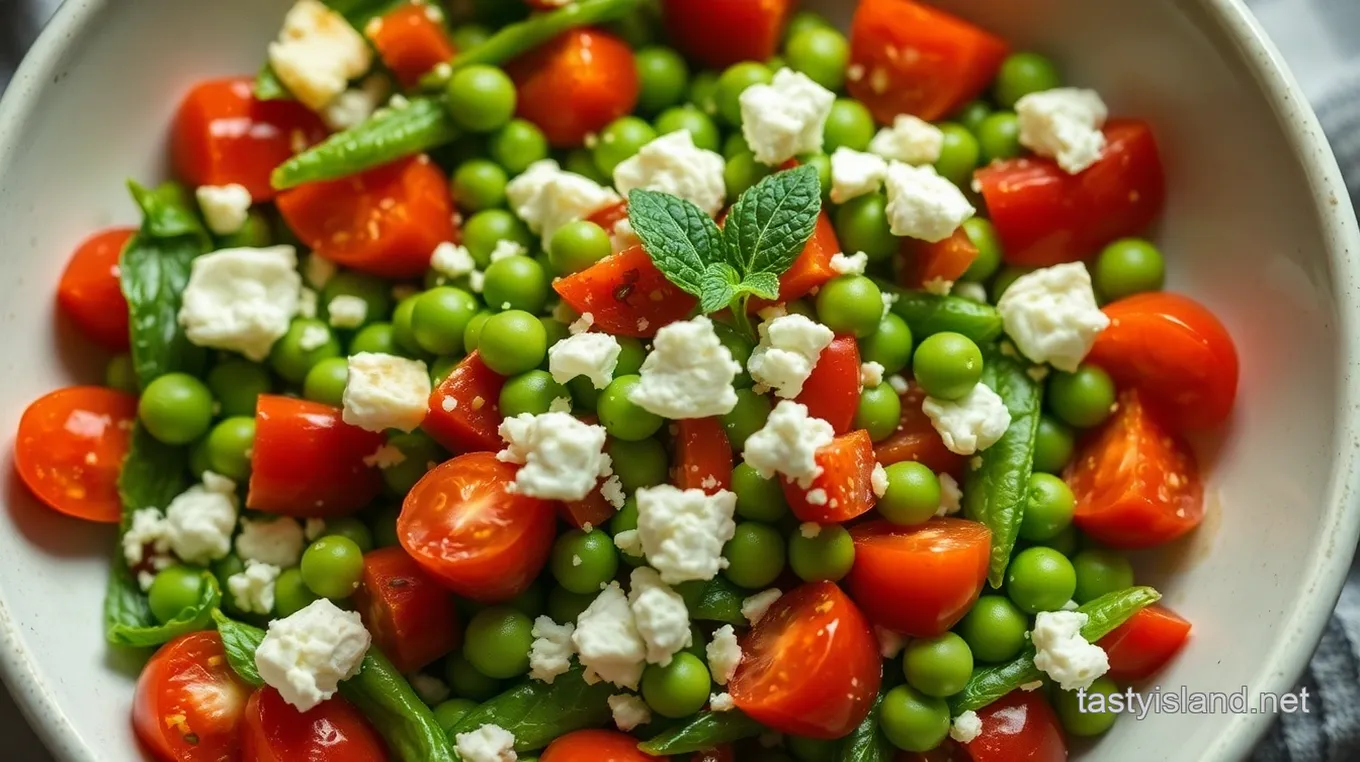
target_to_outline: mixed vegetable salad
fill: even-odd
[[[15,466],[34,495],[56,511],[119,528],[103,621],[111,645],[155,649],[138,680],[131,721],[150,756],[171,761],[628,762],[653,759],[829,762],[1065,760],[1069,738],[1103,734],[1116,716],[1079,708],[1082,693],[1111,693],[1155,675],[1183,646],[1191,626],[1139,584],[1125,551],[1172,543],[1201,523],[1204,478],[1182,433],[1221,425],[1231,414],[1239,371],[1233,343],[1218,320],[1190,297],[1164,292],[1164,257],[1144,236],[1164,205],[1164,178],[1152,125],[1110,112],[1098,93],[1068,85],[1056,63],[916,0],[861,0],[848,36],[787,0],[491,0],[453,11],[409,0],[296,0],[258,75],[201,82],[184,95],[172,126],[173,181],[151,188],[130,183],[142,224],[100,232],[77,247],[58,288],[62,316],[112,355],[104,385],[58,389],[30,405],[17,432]]]

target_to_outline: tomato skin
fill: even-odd
[[[847,78],[847,88],[852,96],[864,103],[881,123],[891,123],[899,114],[912,114],[930,122],[946,116],[980,95],[991,84],[1010,49],[1004,40],[955,16],[911,0],[862,0],[851,26],[851,70],[864,73]]]
[[[657,269],[641,245],[637,245],[603,259],[586,270],[556,280],[553,285],[558,294],[579,314],[590,313],[594,319],[594,327],[608,333],[639,338],[651,338],[661,327],[686,318],[697,306],[697,300],[674,285]]]
[[[1109,121],[1103,129],[1108,143],[1100,160],[1078,175],[1069,175],[1051,160],[1033,157],[999,161],[976,171],[975,177],[1003,247],[1004,260],[1013,266],[1042,267],[1085,259],[1113,240],[1143,233],[1162,211],[1165,199],[1165,176],[1155,136],[1146,121],[1119,119]]]
[[[912,239],[904,239],[899,252],[900,267],[899,272],[899,282],[908,288],[923,289],[931,281],[954,283],[960,279],[980,253],[962,226],[949,237],[937,243],[933,243]]]
[[[1107,305],[1103,310],[1111,324],[1099,335],[1087,359],[1107,370],[1120,386],[1133,386],[1143,392],[1145,401],[1155,406],[1173,424],[1182,429],[1213,427],[1228,420],[1234,406],[1239,378],[1239,361],[1234,342],[1224,326],[1207,308],[1185,296],[1164,292],[1134,295]]]
[[[506,379],[488,368],[475,350],[458,363],[442,383],[433,390],[429,403],[429,411],[421,428],[450,452],[490,451],[499,450],[503,443],[499,433],[499,427],[503,419],[499,411],[499,398]]]
[[[399,546],[377,549],[365,554],[362,582],[353,598],[355,606],[380,649],[404,675],[415,672],[460,647],[462,632],[452,596]]]
[[[1170,542],[1197,527],[1204,515],[1203,487],[1196,459],[1188,444],[1162,422],[1144,403],[1138,390],[1129,390],[1120,395],[1117,411],[1103,427],[1082,442],[1063,476],[1076,498],[1074,522],[1084,532],[1105,545],[1122,549],[1148,548]]]
[[[1184,646],[1191,632],[1191,623],[1167,608],[1156,603],[1137,612],[1124,623],[1097,642],[1107,653],[1110,663],[1108,677],[1121,683],[1143,680],[1160,671]]]
[[[379,494],[384,484],[380,471],[364,461],[386,442],[384,433],[367,431],[343,422],[341,410],[323,404],[275,395],[260,395],[257,402],[256,435],[251,458],[252,470],[246,503],[250,509],[289,516],[325,518],[349,515],[363,508]]]
[[[675,464],[673,470],[673,483],[681,489],[700,489],[709,494],[731,489],[733,469],[733,452],[725,430],[719,418],[681,420],[676,422],[678,431],[675,440]]]
[[[622,39],[598,29],[582,28],[567,31],[533,51],[510,62],[505,68],[518,87],[518,116],[537,125],[555,148],[582,147],[590,134],[599,132],[613,121],[632,112],[637,102],[640,85],[632,50]]]
[[[1016,690],[977,712],[982,724],[981,735],[964,746],[973,762],[1065,762],[1067,758],[1067,747],[1058,719],[1041,692]]]
[[[121,287],[119,264],[122,250],[137,231],[133,228],[109,228],[88,238],[78,246],[63,273],[58,288],[58,306],[79,328],[83,334],[101,346],[113,352],[126,352],[130,347],[129,308]]]
[[[427,5],[413,2],[398,7],[381,17],[381,21],[365,30],[384,63],[404,88],[414,87],[422,76],[439,64],[449,61],[456,52],[443,24],[431,16]]]
[[[239,727],[246,708],[250,688],[239,679],[227,663],[220,636],[214,631],[202,631],[181,636],[161,647],[144,667],[137,681],[132,718],[135,734],[160,762],[234,762],[240,758]]]
[[[279,194],[278,210],[299,239],[325,259],[365,273],[393,279],[422,277],[428,269],[432,251],[440,243],[459,240],[449,182],[440,168],[423,155],[389,164],[352,177],[304,184]]]
[[[587,525],[594,527],[602,527],[617,511],[603,496],[601,487],[597,486],[584,498],[580,500],[559,502],[558,514],[561,519],[576,528],[584,530]]]
[[[823,470],[806,490],[794,482],[784,480],[781,485],[792,513],[801,521],[828,524],[845,522],[864,514],[872,508],[876,500],[872,487],[872,473],[875,462],[872,441],[867,431],[857,430],[839,437],[817,451],[816,462]],[[818,505],[808,500],[808,493],[819,489],[826,495],[826,503]]]
[[[957,478],[962,475],[967,458],[949,450],[923,410],[923,404],[926,394],[920,386],[912,382],[905,393],[900,396],[902,414],[898,428],[889,438],[878,443],[875,449],[876,458],[884,466],[907,461],[921,462],[938,473],[949,473]]]
[[[30,404],[21,417],[16,436],[14,461],[17,472],[32,494],[52,509],[69,516],[102,523],[117,523],[123,512],[117,488],[119,472],[130,447],[132,433],[137,417],[137,397],[104,387],[78,386],[53,391]]]
[[[741,61],[766,61],[776,53],[790,14],[795,3],[791,0],[663,0],[665,27],[673,43],[685,55],[709,68],[720,70]]]
[[[861,370],[861,360],[857,341],[851,336],[836,337],[821,353],[816,364],[795,401],[806,406],[810,415],[824,420],[831,424],[836,435],[843,435],[851,430],[858,408],[861,392],[860,374]]]
[[[569,733],[554,740],[542,753],[539,762],[650,762],[660,759],[644,753],[637,748],[639,740],[623,733],[609,730],[581,730]]]
[[[241,736],[242,762],[384,762],[388,757],[385,746],[375,730],[359,710],[338,695],[302,714],[286,703],[274,688],[266,686],[252,694],[247,702]]]
[[[990,553],[991,532],[983,524],[958,518],[936,518],[918,526],[902,527],[881,520],[861,524],[851,529],[856,551],[855,560],[847,580],[848,591],[872,622],[889,630],[914,637],[935,637],[950,629],[962,618],[977,599],[986,580]]]
[[[295,101],[256,101],[253,96],[253,77],[236,77],[203,82],[195,86],[186,96],[179,107],[172,126],[171,155],[176,175],[189,186],[239,184],[247,188],[256,203],[272,200],[277,193],[269,181],[272,171],[297,152],[324,139],[328,133],[317,116]]]
[[[552,503],[509,491],[519,467],[499,461],[493,453],[481,452],[459,456],[429,471],[406,496],[397,526],[400,543],[422,568],[458,594],[483,604],[507,601],[527,589],[547,561],[556,530],[555,512]]]

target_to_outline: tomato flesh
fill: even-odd
[[[615,36],[596,28],[582,28],[568,31],[507,65],[506,69],[518,87],[518,116],[535,124],[543,131],[550,144],[560,149],[583,146],[589,134],[598,133],[615,120],[632,112],[640,91],[640,84],[632,50],[627,43]]]
[[[236,675],[227,662],[220,635],[213,630],[184,635],[162,646],[144,667],[138,679],[133,707],[133,727],[140,741],[162,762],[232,762],[240,757],[239,725],[245,712],[250,689]]]
[[[1155,604],[1137,612],[1124,623],[1097,642],[1107,653],[1111,665],[1107,676],[1121,683],[1143,680],[1160,671],[1184,646],[1190,635],[1191,623],[1165,607]]]
[[[960,279],[978,256],[979,251],[962,226],[948,238],[936,243],[932,243],[911,239],[905,239],[899,253],[900,261],[899,280],[904,286],[914,289],[929,289],[928,284],[952,284]]]
[[[303,714],[287,704],[274,688],[266,686],[252,694],[246,706],[241,742],[243,762],[383,762],[388,759],[385,746],[376,731],[360,711],[342,697],[333,697]]]
[[[978,522],[955,518],[937,518],[920,525],[905,527],[882,521],[867,522],[850,529],[856,550],[855,560],[846,582],[851,595],[872,622],[889,630],[914,637],[935,637],[947,631],[961,620],[977,599],[986,580],[990,555],[991,531]]]
[[[421,428],[449,451],[457,453],[463,452],[500,450],[503,443],[498,431],[503,419],[499,411],[499,398],[506,379],[489,368],[475,351],[458,363],[446,378],[431,394],[428,414]]]
[[[641,752],[637,747],[640,741],[624,733],[607,730],[581,730],[565,734],[549,744],[540,757],[540,762],[651,762],[659,758]]]
[[[366,31],[386,67],[393,73],[404,89],[414,87],[422,77],[440,63],[448,62],[454,55],[455,51],[442,22],[431,10],[434,6],[413,2],[398,7],[388,13]]]
[[[616,335],[649,338],[665,325],[685,319],[697,306],[696,299],[671,283],[656,267],[640,244],[607,257],[585,270],[554,281],[554,290],[579,314],[591,313],[597,329]]]
[[[119,267],[122,250],[137,231],[131,228],[112,228],[93,235],[78,246],[64,272],[58,287],[58,306],[76,324],[83,334],[111,352],[126,352],[130,345],[128,304],[122,291]]]
[[[741,61],[766,61],[775,54],[794,5],[793,0],[663,0],[665,27],[674,45],[688,57],[710,68],[720,70]]]
[[[864,514],[874,506],[875,498],[872,488],[872,474],[875,463],[872,441],[867,431],[858,430],[839,437],[817,451],[815,459],[822,471],[812,482],[810,487],[805,489],[795,482],[784,480],[782,485],[786,500],[792,512],[800,521],[827,524],[845,522]]]
[[[372,550],[365,555],[362,580],[353,600],[376,644],[402,674],[417,672],[460,646],[462,633],[452,596],[399,546]]]
[[[21,418],[15,442],[15,468],[30,492],[45,504],[63,514],[91,521],[113,523],[120,521],[122,512],[117,483],[122,464],[130,448],[132,432],[137,418],[137,397],[107,388],[86,386],[61,389],[50,393],[30,404]]]
[[[1068,759],[1066,743],[1057,717],[1041,692],[1016,690],[977,712],[982,725],[981,735],[964,746],[974,762],[1064,762]]]
[[[810,416],[829,422],[837,435],[847,434],[852,427],[858,409],[861,392],[861,364],[858,344],[852,336],[836,337],[821,353],[816,364],[795,401],[806,406]]]
[[[907,461],[918,461],[938,473],[949,473],[957,478],[962,475],[967,458],[949,450],[927,415],[923,412],[923,404],[926,394],[919,385],[912,383],[900,397],[901,407],[901,419],[895,432],[875,446],[876,459],[884,466]]]
[[[676,449],[673,484],[682,489],[699,489],[711,494],[731,488],[733,468],[733,454],[724,426],[719,418],[689,419],[677,421]]]

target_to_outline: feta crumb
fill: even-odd
[[[885,159],[913,165],[924,165],[933,164],[939,160],[943,148],[944,134],[939,128],[915,116],[903,114],[896,117],[892,126],[882,128],[871,141],[868,148],[869,152]]]
[[[949,734],[954,741],[965,744],[972,742],[981,734],[982,728],[981,720],[975,711],[970,710],[964,712],[954,719]]]
[[[580,332],[561,340],[548,348],[549,370],[555,382],[565,384],[579,376],[585,376],[595,389],[604,389],[613,379],[622,347],[614,336],[604,333],[588,333]]]
[[[338,267],[330,261],[312,252],[307,256],[303,268],[302,274],[306,283],[315,289],[322,289],[338,271]]]
[[[312,111],[320,111],[345,90],[349,81],[358,78],[370,69],[373,59],[372,51],[365,40],[344,17],[317,0],[297,0],[286,16],[278,40],[270,44],[268,52],[271,66],[288,91]]]
[[[735,408],[738,399],[732,383],[741,368],[717,336],[712,323],[707,317],[699,316],[690,320],[670,324],[660,329],[655,336],[652,350],[640,368],[640,380],[630,393],[629,399],[647,411],[672,420],[712,417],[726,414]]]
[[[872,361],[861,364],[860,379],[861,385],[868,388],[876,387],[882,384],[884,379],[885,368],[882,364],[875,361]]]
[[[962,492],[958,483],[954,477],[947,473],[939,473],[938,478],[941,491],[941,503],[937,511],[936,516],[949,516],[959,513],[961,509]]]
[[[233,183],[222,186],[200,186],[195,190],[195,195],[207,226],[217,236],[228,236],[240,231],[247,221],[253,201],[249,190],[240,184]]]
[[[1031,692],[1039,689],[1043,687],[1043,680],[1035,680],[1023,684],[1019,686],[1022,691]]]
[[[901,163],[892,163],[889,168],[886,182],[888,203],[887,214],[893,235],[933,242],[938,242],[950,237],[963,222],[974,215],[975,209],[959,189],[929,166],[917,167]]]
[[[235,541],[236,554],[244,561],[257,561],[284,568],[294,567],[299,564],[305,543],[305,534],[297,519],[282,516],[274,518],[241,519],[241,530]]]
[[[807,539],[813,539],[820,535],[823,526],[815,522],[805,522],[800,525],[800,532],[801,536]]]
[[[636,690],[646,663],[647,645],[638,632],[628,600],[617,582],[611,582],[595,599],[579,617],[572,638],[585,671],[586,681],[591,684],[602,680],[618,686]]]
[[[430,266],[434,271],[451,279],[455,279],[467,276],[477,269],[475,260],[465,247],[448,242],[438,244],[431,255]]]
[[[614,191],[580,175],[564,171],[555,160],[545,159],[530,165],[526,171],[507,184],[506,194],[511,208],[535,234],[540,234],[545,245],[556,231],[571,222],[582,219],[603,208],[622,201]]]
[[[238,504],[234,481],[210,472],[204,472],[201,484],[193,486],[173,499],[165,512],[165,536],[173,553],[186,563],[200,565],[222,558],[230,552],[232,534],[237,520]]]
[[[968,394],[958,400],[942,400],[929,396],[925,398],[922,408],[950,451],[962,455],[970,455],[988,448],[1001,438],[1010,425],[1011,419],[1009,410],[997,393],[982,383],[978,383]]]
[[[123,534],[121,541],[124,557],[129,567],[139,567],[146,558],[146,548],[150,546],[153,557],[168,554],[170,549],[167,524],[161,510],[154,508],[143,508],[134,512],[128,530]]]
[[[735,709],[735,702],[732,696],[726,692],[710,695],[710,711],[717,712],[726,712]]]
[[[1062,606],[1062,610],[1067,611],[1075,611],[1079,609],[1079,605],[1073,600],[1070,600]]]
[[[841,204],[864,195],[877,192],[883,185],[887,176],[888,164],[882,157],[840,146],[831,156],[831,177],[832,187],[829,196],[834,203]]]
[[[953,285],[952,292],[955,296],[984,304],[988,304],[988,296],[986,288],[981,283],[971,282],[958,282]]]
[[[637,530],[625,530],[616,534],[614,538],[614,542],[617,548],[622,552],[635,557],[639,557],[643,556],[643,551],[639,534]]]
[[[939,296],[948,296],[954,286],[954,281],[947,280],[941,277],[937,277],[926,281],[922,285],[922,290],[928,293]]]
[[[734,515],[736,498],[734,493],[722,489],[711,496],[698,489],[682,490],[667,484],[637,489],[638,523],[638,541],[647,560],[660,574],[662,581],[672,585],[687,581],[712,579],[726,564],[721,551],[735,533]]]
[[[824,489],[818,488],[809,490],[806,494],[807,504],[815,506],[823,506],[827,504],[828,500],[828,495]]]
[[[709,665],[714,681],[719,685],[727,685],[734,675],[743,657],[742,651],[732,625],[726,624],[714,631],[712,639],[706,648]]]
[[[647,662],[664,666],[670,664],[675,654],[692,644],[689,614],[683,598],[662,581],[657,571],[647,567],[640,567],[633,570],[630,579],[629,601],[638,632],[647,645]]]
[[[801,394],[804,384],[815,368],[822,352],[835,338],[834,331],[800,314],[790,314],[762,324],[759,328],[760,340],[747,361],[747,369],[755,382],[772,388],[779,397],[791,399]]]
[[[489,256],[489,262],[493,264],[504,259],[508,259],[518,256],[525,256],[529,253],[524,246],[516,241],[508,239],[501,239],[492,250]]]
[[[652,722],[652,714],[648,705],[640,697],[629,694],[619,694],[608,697],[607,702],[616,726],[620,731],[629,732],[641,725]]]
[[[279,567],[253,560],[245,561],[245,571],[227,577],[227,587],[237,607],[243,612],[267,615],[273,611],[275,600],[275,587],[277,579],[283,570]]]
[[[882,303],[882,318],[886,318],[891,312],[893,307],[901,297],[897,294],[886,290],[881,292],[880,296]]]
[[[905,647],[907,641],[906,637],[880,626],[874,626],[874,632],[879,644],[881,656],[885,659],[895,659]]]
[[[534,640],[532,644],[529,657],[530,667],[530,678],[549,684],[553,683],[557,677],[569,671],[571,658],[575,653],[575,646],[572,638],[576,626],[570,622],[559,625],[547,616],[540,616],[535,619],[531,633]]]
[[[238,352],[257,363],[266,359],[274,343],[287,332],[292,319],[297,313],[301,279],[298,273],[295,249],[291,246],[275,246],[266,248],[246,248],[224,249],[199,256],[193,260],[189,279],[183,291],[178,320],[190,342],[199,346]]]
[[[517,474],[515,484],[519,493],[544,499],[580,500],[594,490],[598,480],[612,473],[610,456],[603,452],[607,434],[603,427],[584,423],[567,413],[551,412],[539,415],[525,413],[504,420],[498,430],[508,447],[497,454],[500,461],[522,465]]]
[[[833,255],[830,264],[831,269],[838,274],[857,274],[862,275],[866,271],[868,261],[866,252],[859,252],[850,256],[843,253],[837,253]]]
[[[739,96],[743,135],[758,161],[769,166],[777,166],[799,154],[818,152],[822,149],[825,126],[836,97],[833,93],[803,74],[787,69],[782,69],[775,74],[772,83],[751,86]]]
[[[316,323],[309,323],[303,326],[298,341],[299,348],[307,352],[313,351],[327,344],[331,339],[331,333],[324,325]]]
[[[359,87],[347,89],[334,98],[321,112],[322,119],[328,128],[337,132],[350,129],[368,120],[390,94],[390,84],[385,76],[375,74],[365,78]]]
[[[448,699],[451,694],[449,686],[443,681],[433,676],[422,673],[417,673],[409,676],[408,681],[414,691],[424,704],[432,707]]]
[[[627,501],[620,477],[616,474],[609,477],[601,486],[601,494],[610,505],[616,509],[621,509]]]
[[[556,397],[549,404],[548,412],[570,413],[573,408],[572,400],[568,397]]]
[[[302,286],[299,290],[297,315],[304,318],[313,319],[317,317],[318,311],[318,296],[317,292],[307,286]]]
[[[576,319],[572,321],[562,321],[569,322],[568,329],[568,333],[573,336],[586,333],[590,331],[594,324],[594,317],[592,313],[587,312],[582,314]]]
[[[361,352],[348,357],[348,375],[342,397],[344,422],[369,431],[381,432],[387,429],[396,429],[406,432],[412,431],[422,423],[428,411],[428,402],[432,389],[430,375],[424,362],[380,353]]]
[[[1109,670],[1107,653],[1098,646],[1087,641],[1081,634],[1081,629],[1088,621],[1088,615],[1079,612],[1038,612],[1031,635],[1031,640],[1036,649],[1034,666],[1044,672],[1064,690],[1089,689],[1093,682]]]
[[[741,613],[753,626],[759,623],[762,618],[767,614],[769,609],[783,594],[780,590],[772,588],[745,599],[741,606]]]
[[[777,472],[795,481],[804,489],[809,489],[823,469],[816,461],[816,451],[832,442],[835,436],[833,427],[825,421],[809,416],[807,406],[784,399],[773,409],[764,426],[747,439],[743,453],[744,460],[763,478],[771,479]]]
[[[724,177],[725,161],[720,154],[696,147],[689,131],[681,130],[658,137],[643,147],[635,155],[619,164],[614,172],[615,185],[620,194],[627,196],[634,188],[661,192],[690,201],[710,216],[716,216],[725,205],[727,193]]]
[[[384,444],[368,456],[362,458],[365,465],[382,469],[392,468],[404,462],[406,458],[405,454],[399,447],[389,444]]]
[[[454,739],[454,750],[462,762],[516,762],[517,755],[514,749],[515,738],[510,732],[494,724],[485,724],[473,731],[457,734]]]
[[[1100,159],[1105,147],[1106,140],[1101,130],[1108,116],[1108,108],[1094,90],[1074,88],[1058,88],[1024,95],[1015,105],[1019,128],[1019,142],[1039,155],[1055,159],[1059,166],[1069,174],[1079,174]]]
[[[1048,363],[1063,371],[1074,372],[1090,350],[1099,334],[1109,325],[1109,319],[1097,305],[1090,276],[1084,263],[1074,262],[1035,270],[1016,279],[998,300],[997,307],[1007,334],[1012,338],[1020,352],[1035,363]]]
[[[316,518],[307,518],[304,523],[304,536],[308,542],[313,541],[324,535],[326,528],[326,523],[324,519]]]
[[[327,306],[329,324],[334,327],[348,329],[353,329],[361,327],[368,316],[368,303],[359,296],[345,294],[333,298]]]
[[[887,492],[889,485],[889,480],[885,469],[881,463],[875,462],[874,467],[871,473],[871,484],[872,490],[876,497],[881,498]]]
[[[359,613],[343,611],[324,597],[288,617],[272,621],[255,655],[255,664],[263,682],[278,690],[283,700],[301,712],[308,711],[335,695],[339,682],[356,675],[371,644],[370,633],[362,626]]]
[[[891,376],[887,379],[890,386],[899,396],[906,394],[909,390],[909,382],[903,376],[895,374]]]

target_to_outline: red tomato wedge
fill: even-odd
[[[978,250],[963,228],[959,228],[949,237],[937,243],[933,243],[912,239],[904,239],[899,252],[900,261],[899,282],[908,288],[929,290],[926,284],[939,283],[954,283],[960,279],[978,256]]]
[[[936,518],[920,525],[903,527],[880,520],[855,526],[851,531],[856,550],[854,563],[847,579],[850,594],[874,623],[890,630],[915,637],[935,637],[950,629],[962,618],[977,599],[986,581],[992,532],[978,522],[955,518]]]
[[[418,278],[428,271],[431,253],[439,243],[458,240],[459,231],[454,222],[454,208],[449,183],[442,170],[424,155],[388,164],[361,174],[336,180],[305,184],[279,194],[278,210],[299,239],[325,259],[362,272],[388,278]]]
[[[665,27],[674,45],[689,58],[708,68],[721,70],[740,61],[766,61],[776,53],[795,2],[791,0],[663,0]]]
[[[682,489],[700,489],[710,494],[731,488],[733,465],[733,452],[725,430],[719,418],[681,420],[676,422],[674,484]]]
[[[347,701],[337,696],[304,713],[287,704],[274,688],[266,686],[251,695],[246,706],[241,740],[242,762],[382,762],[388,759],[385,746],[376,731],[360,711]]]
[[[380,649],[403,675],[416,672],[459,647],[462,633],[452,596],[399,546],[373,550],[364,556],[364,569],[360,587],[352,596],[355,606]]]
[[[1081,445],[1063,477],[1076,496],[1075,524],[1100,543],[1126,549],[1151,547],[1169,542],[1191,531],[1203,520],[1203,487],[1195,456],[1186,443],[1147,408],[1138,390],[1128,390],[1121,395],[1115,415]]]
[[[951,113],[982,93],[995,77],[1009,50],[1005,41],[976,26],[947,13],[912,0],[862,0],[850,28],[851,56],[847,86],[851,95],[865,104],[880,122],[891,123],[898,115],[911,114],[931,122]]]
[[[189,186],[239,184],[245,187],[257,203],[272,200],[277,193],[270,182],[271,171],[295,154],[325,138],[328,132],[317,116],[295,101],[256,101],[253,95],[253,77],[239,77],[203,82],[193,88],[181,103],[172,126],[171,153],[175,174]]]
[[[69,261],[58,286],[58,304],[62,312],[74,322],[83,334],[104,348],[114,352],[126,352],[130,346],[129,323],[129,308],[121,288],[119,265],[122,250],[137,231],[132,228],[111,228],[95,234],[80,244]]]
[[[622,201],[597,211],[587,217],[587,221],[594,222],[612,235],[619,222],[628,219],[628,201]]]
[[[913,382],[901,397],[901,419],[897,430],[887,439],[879,443],[875,449],[877,460],[885,466],[906,461],[915,461],[923,463],[938,473],[949,473],[957,477],[961,476],[967,458],[949,450],[922,408],[926,393]]]
[[[875,461],[871,438],[866,431],[858,430],[839,437],[817,451],[816,461],[822,471],[807,489],[787,480],[782,482],[784,494],[792,512],[800,521],[826,524],[846,522],[867,512],[873,507],[876,499],[872,489],[872,474]]]
[[[364,31],[372,42],[384,64],[396,77],[399,83],[406,88],[414,87],[422,76],[441,63],[448,62],[456,53],[442,20],[442,13],[436,5],[413,2],[399,6],[368,26]]]
[[[428,572],[457,594],[482,603],[502,602],[521,594],[541,571],[548,558],[556,528],[553,504],[510,491],[519,467],[499,461],[493,453],[470,453],[453,459],[428,472],[406,496],[398,522],[398,536],[403,547]]]
[[[1049,159],[1027,158],[999,161],[976,171],[974,175],[1002,244],[1006,263],[1022,267],[1043,267],[1085,259],[1116,239],[1141,234],[1161,212],[1165,199],[1165,178],[1157,143],[1150,126],[1142,121],[1122,119],[1109,121],[1103,130],[1108,143],[1100,160],[1078,175],[1069,175]]]
[[[137,682],[132,718],[137,737],[159,762],[227,762],[240,758],[239,730],[251,689],[238,678],[227,662],[220,636],[214,630],[184,635],[162,646],[144,667]]]
[[[816,582],[803,585],[780,597],[742,640],[743,659],[728,687],[738,709],[775,731],[822,739],[842,738],[866,718],[879,689],[882,675],[879,647],[870,625],[852,601],[832,582]]]
[[[632,112],[639,96],[640,84],[632,50],[626,42],[600,29],[582,28],[568,31],[531,52],[510,62],[506,68],[518,87],[518,116],[537,125],[553,146],[560,148],[584,146],[588,135],[599,132],[613,121]]]
[[[601,527],[618,512],[604,497],[599,485],[584,498],[580,500],[559,502],[558,514],[566,522],[579,529],[585,530],[585,526]]]
[[[829,215],[824,210],[819,216],[812,236],[799,256],[785,273],[780,278],[779,303],[800,299],[838,275],[831,267],[830,263],[833,256],[842,250]],[[754,311],[775,303],[767,300],[753,299],[750,303],[750,310]]]
[[[697,306],[697,300],[673,284],[657,269],[640,244],[603,259],[584,271],[556,280],[553,289],[579,314],[591,313],[596,329],[617,335],[645,338],[653,337],[661,327],[686,318]]]
[[[826,421],[831,424],[836,434],[841,435],[850,431],[858,408],[861,392],[860,374],[861,362],[858,345],[854,337],[842,336],[834,339],[830,345],[822,351],[812,372],[807,379],[796,401],[807,406],[809,415]]]
[[[1231,416],[1239,381],[1239,362],[1235,345],[1223,324],[1206,308],[1190,298],[1176,294],[1162,292],[1134,295],[1107,305],[1103,310],[1112,323],[1098,336],[1088,359],[1106,369],[1121,387],[1139,388],[1144,400],[1158,409],[1173,424],[1182,429],[1215,427]]]
[[[982,725],[981,735],[964,746],[973,762],[1065,762],[1068,758],[1064,735],[1056,715],[1045,699],[1042,691],[1027,691],[1016,690],[977,712]]]
[[[384,434],[371,432],[343,423],[341,410],[323,404],[275,395],[261,395],[257,401],[256,428],[247,504],[250,509],[289,516],[325,518],[349,515],[367,506],[381,491],[383,483],[380,471],[364,461],[386,443]]]
[[[503,443],[498,430],[503,419],[499,411],[499,397],[506,380],[483,363],[475,351],[458,363],[442,383],[434,389],[429,401],[429,411],[421,428],[448,450],[455,453],[501,449]]]
[[[1107,653],[1111,665],[1107,676],[1121,683],[1143,680],[1160,671],[1184,646],[1190,635],[1191,623],[1163,606],[1155,604],[1137,612],[1124,623],[1097,642]]]
[[[121,519],[122,509],[117,487],[119,472],[130,447],[132,433],[137,416],[137,398],[105,387],[82,386],[56,390],[31,403],[21,417],[15,442],[15,467],[22,480],[34,496],[53,509],[67,515],[95,522],[116,523]]]
[[[660,759],[644,753],[638,749],[639,740],[623,733],[609,730],[580,730],[561,736],[547,746],[540,758],[540,762],[651,762]]]

